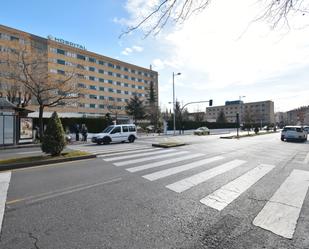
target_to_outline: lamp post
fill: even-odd
[[[172,113],[174,113],[173,118],[173,128],[174,134],[175,136],[176,126],[176,110],[175,95],[175,91],[174,80],[175,76],[180,75],[182,74],[180,73],[179,72],[175,74],[173,71],[173,81],[172,79],[173,87],[173,108],[174,112]]]
[[[241,121],[242,114],[241,116],[242,112],[242,104],[241,99],[247,97],[245,96],[239,96],[240,104],[239,118],[239,124],[241,124],[242,120]]]

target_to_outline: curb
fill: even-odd
[[[163,144],[152,144],[152,147],[168,148],[177,147],[187,145],[184,143],[180,143],[178,144],[169,145]]]
[[[38,144],[35,144],[23,145],[19,144],[21,145],[12,146],[14,145],[0,146],[0,151],[3,150],[12,149],[16,149],[31,148],[39,147],[42,145]]]
[[[4,171],[17,169],[30,167],[37,166],[45,165],[50,164],[55,164],[64,162],[75,161],[81,160],[88,159],[96,158],[98,156],[94,155],[84,155],[86,156],[81,156],[69,158],[56,159],[52,159],[39,161],[33,162],[17,163],[0,165],[0,171]]]

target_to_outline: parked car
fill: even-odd
[[[199,128],[195,130],[193,134],[196,135],[208,135],[210,134],[210,130],[206,127],[199,127]]]
[[[307,133],[308,135],[309,131],[309,126],[303,126],[304,131],[308,132]]]
[[[306,141],[307,139],[307,132],[302,128],[304,127],[298,126],[285,126],[281,132],[281,139],[282,141],[287,140],[285,141],[293,140],[302,141]]]
[[[102,131],[102,133],[94,134],[92,138],[92,142],[94,143],[101,144],[108,144],[112,142],[123,142],[127,141],[131,143],[133,143],[137,137],[136,132],[136,126],[133,124],[127,124],[123,125],[113,125],[109,126]]]

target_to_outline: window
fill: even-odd
[[[81,83],[78,83],[78,87],[81,88],[86,88],[85,84]]]
[[[117,90],[117,93],[121,94],[121,90]]]
[[[134,73],[135,75],[136,71],[132,69],[131,69],[131,73]]]
[[[147,77],[148,77],[148,75],[145,71],[144,76]]]
[[[91,108],[95,108],[97,106],[94,104],[90,104],[89,107]]]
[[[129,87],[129,84],[128,83],[124,83],[125,88],[126,87]]]
[[[104,83],[104,79],[103,78],[99,78],[99,82],[100,82]]]
[[[138,75],[142,75],[142,72],[140,71],[138,71]]]
[[[118,65],[116,65],[116,69],[120,69],[119,70],[122,68]]]
[[[80,107],[84,108],[85,106],[85,104],[83,103],[79,103],[79,107]]]
[[[93,90],[97,90],[96,86],[92,85],[90,85],[90,89]]]
[[[97,71],[101,74],[104,74],[104,70],[100,69]]]
[[[100,100],[104,100],[104,96],[100,95],[99,98]]]
[[[128,75],[124,75],[125,80],[126,79],[129,79]]]
[[[134,81],[137,79],[135,77],[131,77],[131,80]]]
[[[77,55],[77,59],[84,60],[86,59],[86,57],[82,55],[78,54]]]
[[[108,67],[114,68],[114,64],[110,63],[108,63]]]
[[[129,126],[129,131],[131,132],[135,132],[136,131],[135,126]]]
[[[117,73],[116,76],[116,77],[121,78],[121,74]]]
[[[14,36],[11,36],[10,39],[12,41],[19,41],[19,38]]]
[[[113,72],[110,72],[109,70],[108,75],[113,76]]]
[[[123,133],[124,132],[128,132],[129,130],[128,126],[122,126]]]
[[[57,49],[57,53],[60,54],[65,55],[65,51],[61,49]]]
[[[111,132],[110,134],[120,133],[121,131],[121,127],[120,126],[116,126]]]
[[[142,86],[138,86],[138,89],[142,90],[144,88]]]
[[[128,91],[124,91],[124,92],[127,96],[129,93]]]
[[[116,100],[112,97],[107,98],[110,100],[108,101],[112,101]]]
[[[64,75],[65,75],[65,71],[61,70],[58,69],[57,72],[57,74]]]
[[[133,88],[135,88],[135,85],[133,84],[130,86]]]
[[[117,102],[122,102],[122,99],[121,98],[117,98]]]
[[[95,81],[95,77],[91,76],[89,76],[89,80]]]
[[[100,91],[104,91],[104,87],[99,87],[99,89]]]
[[[113,84],[113,81],[112,80],[108,80],[109,85],[110,84]]]
[[[100,60],[97,62],[101,65],[104,65],[105,64],[104,61]]]
[[[97,99],[97,96],[92,94],[90,94],[89,97],[91,99]]]
[[[89,67],[89,71],[95,72],[95,68],[93,67]]]
[[[119,86],[121,86],[121,82],[119,82],[115,83]]]
[[[117,109],[120,110],[123,108],[121,106],[117,106]]]
[[[124,67],[124,71],[128,72],[128,68]]]
[[[57,59],[57,64],[65,65],[65,61],[60,59]]]
[[[89,59],[89,63],[90,62],[96,63],[96,59],[94,58],[89,57],[88,61]]]
[[[99,107],[100,109],[104,109],[106,107],[102,104],[100,104]]]
[[[142,79],[138,79],[138,82],[142,82]]]
[[[109,88],[108,91],[112,93],[115,91],[111,88]]]

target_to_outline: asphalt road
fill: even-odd
[[[282,249],[309,248],[309,196],[307,192],[309,164],[309,143],[282,143],[278,133],[237,140],[220,139],[216,136],[180,136],[172,139],[187,142],[187,146],[170,149],[153,149],[150,144],[156,141],[165,141],[164,137],[141,139],[132,145],[134,150],[130,150],[131,143],[107,146],[84,146],[84,150],[103,150],[101,157],[96,159],[31,168],[13,171],[4,177],[9,183],[1,235],[0,248],[10,249],[23,248],[47,249],[126,248],[202,248],[225,249],[278,248]]]

